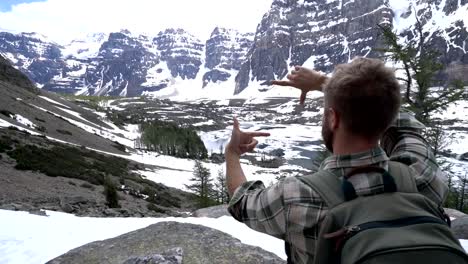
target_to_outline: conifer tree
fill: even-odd
[[[193,173],[193,177],[189,180],[192,182],[190,185],[185,185],[186,188],[194,192],[198,197],[198,206],[201,208],[211,206],[215,204],[213,197],[215,196],[215,192],[213,183],[213,179],[211,177],[210,171],[205,167],[203,165],[200,160],[195,160],[195,164]]]
[[[462,99],[464,88],[463,82],[457,81],[447,84],[442,80],[438,79],[445,66],[440,62],[441,55],[429,42],[429,34],[423,30],[423,26],[417,15],[416,17],[415,30],[417,34],[410,40],[403,43],[400,40],[398,35],[388,26],[379,25],[382,32],[383,40],[386,47],[378,50],[385,52],[385,57],[397,63],[401,64],[404,72],[404,77],[399,79],[404,82],[403,97],[403,101],[408,105],[410,110],[414,112],[417,119],[427,125],[431,125],[431,118],[434,114],[445,110],[449,104]]]
[[[215,184],[216,196],[218,203],[223,204],[228,203],[229,199],[229,195],[227,189],[226,177],[224,172],[223,169],[218,170],[218,174],[216,180],[217,180]]]

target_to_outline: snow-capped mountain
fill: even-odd
[[[407,40],[418,36],[414,27],[417,14],[434,47],[442,53],[441,59],[447,67],[446,79],[466,78],[468,42],[467,24],[468,0],[304,0],[274,0],[270,9],[259,23],[256,33],[240,33],[232,29],[215,28],[208,40],[202,40],[181,29],[167,29],[155,35],[135,35],[126,30],[105,34],[93,34],[64,46],[56,44],[37,34],[31,33],[12,34],[4,32],[0,34],[0,52],[42,88],[54,92],[96,95],[114,95],[127,96],[150,95],[161,97],[170,97],[182,95],[186,97],[206,97],[231,96],[235,94],[255,95],[270,90],[266,85],[270,80],[284,78],[292,65],[304,65],[329,73],[336,64],[347,62],[355,56],[380,56],[376,49],[382,47],[380,32],[377,25],[391,25]]]
[[[397,0],[323,0],[319,1],[311,0],[274,0],[270,11],[266,13],[258,27],[253,48],[249,51],[249,58],[243,65],[236,79],[236,93],[240,93],[254,81],[262,83],[277,78],[283,78],[291,66],[306,64],[311,67],[326,72],[331,72],[336,64],[346,62],[357,56],[366,56],[375,57],[379,55],[376,49],[382,46],[378,25],[392,25],[396,30],[409,39],[418,35],[414,31],[415,20],[414,11],[420,17],[425,31],[429,32],[434,48],[444,54],[443,59],[446,65],[458,64],[456,72],[463,65],[468,65],[468,36],[467,32],[468,22],[468,0],[411,0],[407,1]]]

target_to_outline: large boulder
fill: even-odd
[[[227,209],[228,207],[228,205],[220,205],[216,206],[205,208],[200,209],[195,211],[192,215],[195,217],[199,217],[218,218],[224,216],[231,216]]]
[[[237,239],[220,231],[203,226],[198,225],[174,222],[161,222],[142,229],[125,234],[118,237],[102,241],[97,241],[72,250],[67,253],[48,262],[48,264],[86,264],[97,263],[101,264],[110,263],[114,264],[119,263],[158,263],[146,261],[160,254],[167,259],[167,252],[179,248],[177,255],[178,259],[183,259],[182,263],[186,264],[197,263],[217,263],[221,264],[226,263],[267,263],[271,264],[280,263],[285,263],[285,261],[275,255],[260,248],[243,244]]]
[[[465,216],[452,221],[452,225],[451,227],[453,232],[458,239],[468,239],[468,217],[466,216]]]
[[[464,213],[460,211],[450,208],[444,208],[445,213],[452,219],[454,220],[460,218],[468,216]]]

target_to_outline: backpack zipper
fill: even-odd
[[[334,232],[325,234],[323,238],[329,239],[333,239],[335,242],[335,251],[340,253],[346,242],[351,238],[359,233],[370,229],[381,228],[395,228],[402,227],[419,224],[430,223],[438,224],[447,225],[447,223],[439,218],[427,216],[417,216],[413,217],[401,218],[400,219],[381,221],[374,221],[361,224],[360,225],[346,226]]]

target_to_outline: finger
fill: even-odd
[[[291,73],[291,75],[295,75],[299,73],[298,72],[297,70],[292,70]]]
[[[244,133],[248,136],[255,137],[267,137],[271,135],[270,133],[266,132],[246,132]]]
[[[240,130],[239,125],[239,123],[236,117],[234,117],[233,129],[236,130]]]
[[[241,145],[241,148],[246,149],[244,150],[250,151],[254,150],[258,143],[258,140],[254,139],[248,144],[245,144]]]
[[[287,86],[291,86],[291,82],[290,81],[282,80],[275,80],[271,82],[272,85]]]
[[[299,71],[304,67],[298,66],[293,67],[295,68],[295,71]]]
[[[305,103],[307,92],[307,91],[302,90],[300,98],[300,105],[304,105]]]
[[[293,81],[297,79],[297,75],[289,74],[288,73],[287,78],[288,80]]]

